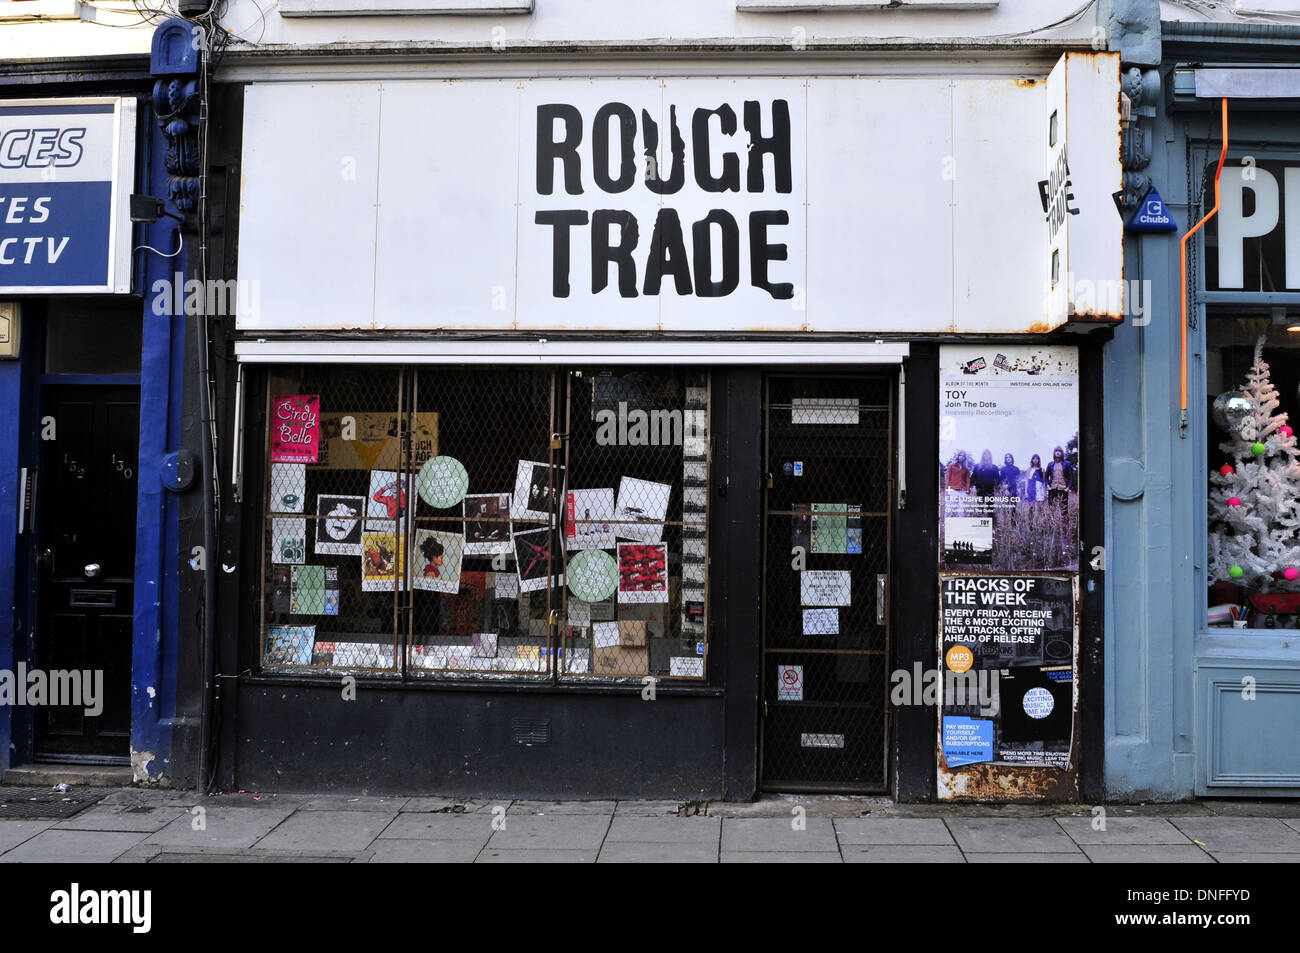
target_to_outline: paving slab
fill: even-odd
[[[605,815],[517,815],[504,817],[504,826],[493,831],[488,847],[495,851],[530,850],[576,850],[591,851],[593,860],[604,839],[610,825],[611,818]]]
[[[21,844],[45,830],[54,826],[58,821],[51,819],[40,820],[0,820],[0,854]]]
[[[1214,863],[1213,858],[1200,848],[1193,844],[1180,845],[1160,844],[1082,844],[1082,849],[1093,863]]]
[[[1211,853],[1215,860],[1221,863],[1300,863],[1300,853],[1274,853],[1222,851],[1213,851]]]
[[[147,842],[178,847],[221,847],[226,849],[250,847],[293,813],[293,807],[228,807],[203,805],[203,815],[185,813],[149,837]],[[203,829],[194,829],[201,816]]]
[[[1235,800],[1215,800],[1204,802],[1205,806],[1219,816],[1260,818],[1264,817],[1300,819],[1300,800],[1239,801]]]
[[[1300,819],[1284,819],[1283,823],[1300,833]]]
[[[619,800],[615,812],[616,816],[654,816],[677,815],[681,806],[682,802],[666,800]]]
[[[355,859],[351,856],[280,853],[265,852],[261,853],[226,853],[204,852],[164,851],[153,857],[148,863],[248,863],[252,864],[281,863],[351,863]]]
[[[838,845],[831,819],[810,816],[803,819],[804,830],[795,830],[792,825],[794,818],[783,817],[765,818],[725,818],[722,822],[722,851],[803,852],[830,851],[838,853]]]
[[[445,813],[454,814],[491,812],[493,807],[507,807],[513,802],[509,799],[488,799],[433,797],[417,797],[410,797],[400,810],[404,812],[417,813]]]
[[[403,809],[410,799],[406,797],[352,796],[331,795],[311,799],[302,804],[299,810],[306,811],[380,811],[397,812]]]
[[[194,792],[179,791],[168,789],[144,788],[130,788],[112,791],[99,801],[99,805],[154,806],[175,806],[188,807],[205,800]]]
[[[256,847],[263,850],[297,850],[354,851],[364,849],[398,816],[396,811],[318,810],[304,810],[293,814],[256,843]]]
[[[371,846],[370,863],[472,863],[483,848],[484,842],[472,840],[449,840],[439,841],[425,840],[379,839]]]
[[[839,851],[801,851],[793,852],[771,851],[724,851],[720,853],[720,862],[725,863],[759,863],[763,864],[784,863],[843,863]]]
[[[1129,845],[1176,845],[1193,846],[1188,838],[1167,819],[1152,817],[1114,817],[1107,814],[1104,819],[1105,830],[1094,830],[1094,818],[1086,817],[1057,818],[1057,822],[1074,842],[1081,845],[1094,844]]]
[[[506,812],[510,815],[519,814],[550,815],[576,815],[593,814],[614,815],[617,802],[610,800],[600,801],[513,801]]]
[[[118,804],[106,805],[100,804],[56,824],[57,829],[67,830],[127,831],[152,833],[161,829],[188,812],[185,808],[177,806],[132,805]]]
[[[967,863],[1013,863],[1017,864],[1036,863],[1050,864],[1055,863],[1089,863],[1088,857],[1076,849],[1073,853],[1057,852],[1024,853],[1020,852],[988,852],[966,853]]]
[[[134,846],[148,835],[138,832],[68,831],[46,830],[0,856],[0,863],[108,863]]]
[[[1176,818],[1172,823],[1185,835],[1211,852],[1300,853],[1300,832],[1275,818],[1212,817],[1208,818]]]
[[[841,848],[851,845],[938,845],[955,846],[953,839],[943,821],[937,818],[921,819],[867,817],[863,818],[838,818],[833,821]]]
[[[966,858],[956,846],[916,845],[893,845],[884,844],[867,846],[847,845],[841,848],[844,863],[966,863]]]
[[[595,863],[597,850],[560,849],[485,849],[476,859],[475,863]]]
[[[957,843],[966,854],[977,852],[1000,853],[1062,853],[1077,852],[1075,845],[1058,824],[1056,818],[951,818],[946,822]]]
[[[601,863],[717,863],[719,854],[716,838],[692,842],[650,843],[631,841],[611,842],[607,839],[597,859]]]
[[[614,816],[604,843],[619,842],[665,843],[711,843],[716,850],[723,822],[720,818],[699,816],[695,817],[622,817]]]
[[[473,842],[482,847],[492,835],[492,815],[472,814],[401,813],[379,834],[379,839],[450,841]]]

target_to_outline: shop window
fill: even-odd
[[[139,374],[141,369],[142,323],[139,303],[133,301],[124,306],[109,302],[80,305],[59,304],[51,308],[47,321],[45,372],[55,374]]]
[[[1206,329],[1206,423],[1209,478],[1208,531],[1209,625],[1256,629],[1300,629],[1300,451],[1292,428],[1300,426],[1300,315],[1278,310],[1209,314]]]
[[[276,672],[357,671],[415,679],[468,678],[576,681],[607,678],[704,679],[706,650],[708,397],[707,373],[659,369],[573,370],[307,367],[272,371],[269,378],[262,669]]]

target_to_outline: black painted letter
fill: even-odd
[[[692,226],[695,281],[695,294],[700,297],[720,297],[728,295],[735,290],[739,282],[739,232],[737,223],[730,213],[721,209],[714,209]],[[722,240],[722,279],[716,282],[712,281],[711,227],[714,223],[721,228]]]
[[[770,137],[762,137],[760,103],[756,101],[746,101],[743,108],[745,129],[749,136],[750,146],[748,151],[747,188],[750,193],[760,193],[764,191],[764,154],[770,154],[774,160],[775,188],[778,193],[791,193],[791,141],[789,107],[787,101],[778,99],[772,102],[772,133]]]
[[[592,294],[597,294],[608,285],[608,264],[615,263],[618,269],[618,286],[620,296],[626,298],[636,297],[636,268],[632,255],[639,238],[639,230],[636,218],[629,210],[596,209],[592,214],[591,221]],[[609,244],[609,226],[614,224],[620,225],[620,238],[616,245]]]
[[[788,257],[787,246],[783,244],[767,244],[767,229],[769,225],[789,225],[789,213],[784,210],[756,211],[750,214],[749,231],[751,282],[753,286],[767,290],[774,299],[789,299],[793,297],[793,285],[789,283],[771,283],[768,278],[768,262],[773,261],[785,261]]]
[[[691,280],[680,220],[676,211],[670,208],[662,208],[658,213],[653,231],[650,249],[646,267],[643,293],[647,295],[659,295],[662,276],[666,273],[673,274],[676,292],[683,296],[691,294]]]
[[[588,213],[584,210],[538,210],[535,214],[535,224],[553,226],[553,297],[568,298],[570,291],[569,275],[570,267],[570,227],[574,225],[585,225],[588,221]]]
[[[577,150],[582,138],[582,118],[578,108],[567,104],[542,104],[537,107],[537,190],[540,195],[552,195],[554,180],[554,163],[557,158],[563,163],[565,190],[568,194],[579,195],[583,193],[580,172],[581,161]],[[553,140],[555,119],[562,119],[565,125],[564,139],[558,142]]]
[[[735,111],[725,103],[715,110],[697,109],[694,113],[692,121],[693,153],[696,182],[706,192],[740,191],[739,157],[734,151],[723,154],[723,169],[720,177],[713,177],[710,167],[709,134],[709,118],[714,115],[719,116],[722,135],[732,136],[736,132],[737,124]]]
[[[634,160],[636,120],[634,111],[624,103],[607,103],[596,112],[593,124],[593,177],[597,186],[607,193],[622,193],[633,185],[636,173]],[[609,174],[610,144],[609,127],[611,117],[617,117],[619,125],[619,170],[617,178],[611,179]]]
[[[685,145],[676,121],[675,105],[670,105],[669,129],[670,137],[671,168],[668,179],[663,178],[663,168],[657,161],[658,139],[658,126],[647,110],[642,110],[644,153],[647,164],[646,184],[650,191],[657,194],[674,194],[680,190],[684,183],[685,159]]]

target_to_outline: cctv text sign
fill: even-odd
[[[134,176],[134,100],[93,98],[5,102],[0,105],[0,293],[122,293],[130,290],[130,225],[126,207]]]

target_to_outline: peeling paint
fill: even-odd
[[[133,748],[130,753],[133,783],[150,783],[151,779],[148,768],[149,764],[155,760],[155,755],[149,751],[138,751]]]

